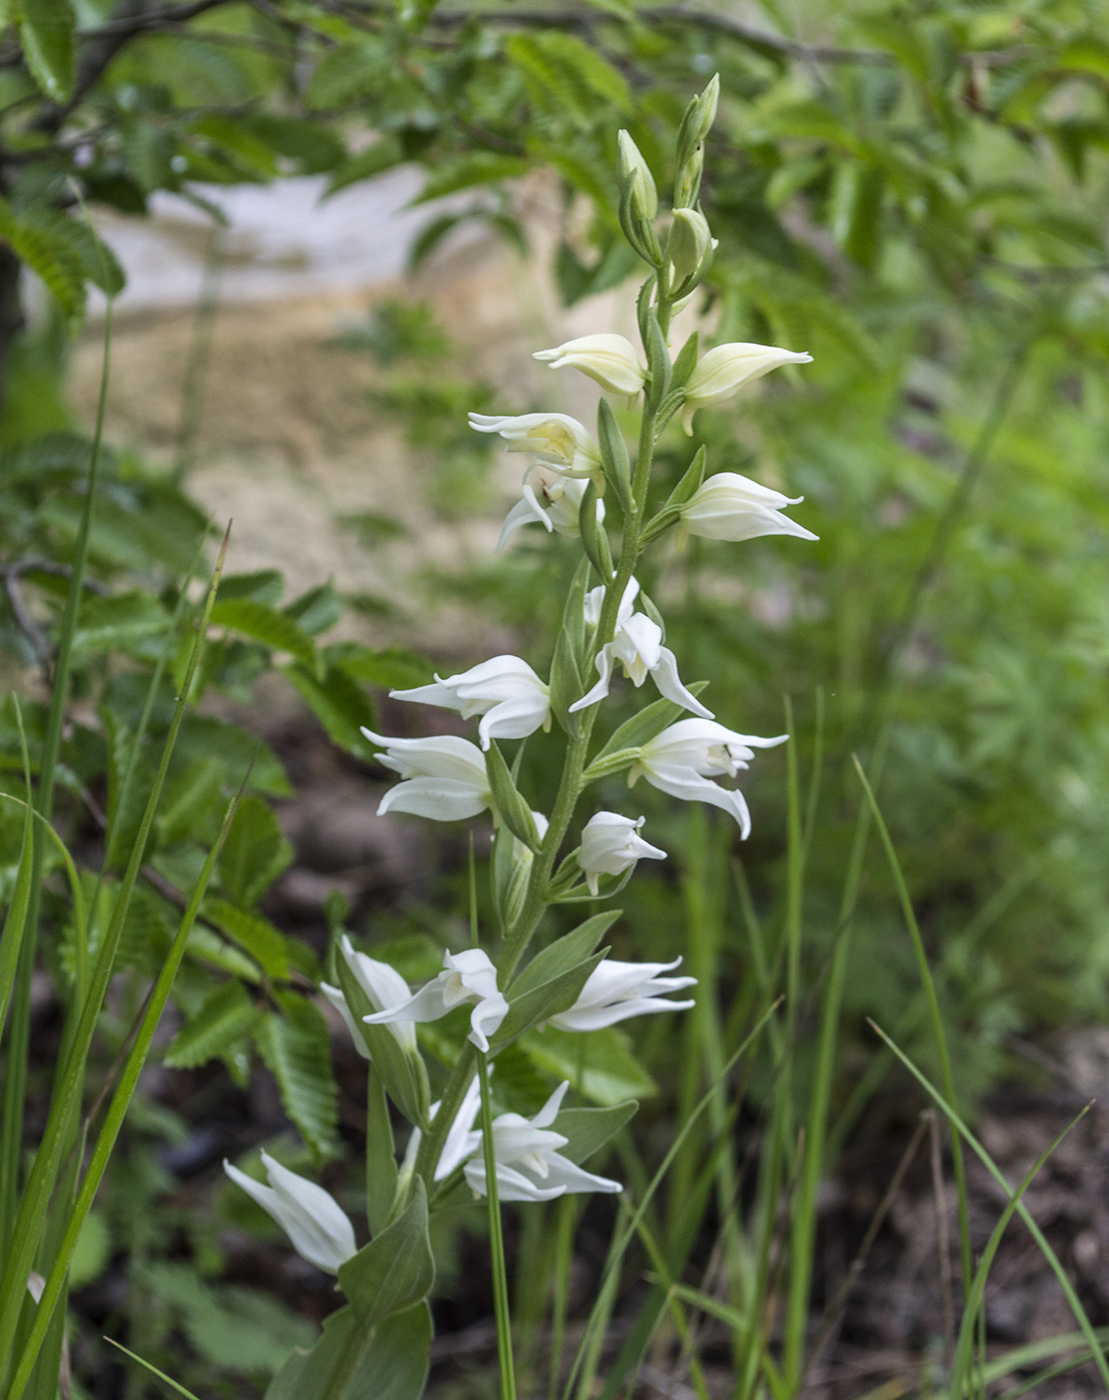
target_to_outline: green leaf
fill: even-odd
[[[361,733],[361,726],[374,729],[375,717],[373,703],[357,681],[340,665],[327,665],[320,677],[315,669],[295,663],[283,669],[284,673],[322,724],[329,737],[335,744],[364,758],[369,758],[374,750]]]
[[[157,600],[147,592],[135,591],[107,597],[89,596],[83,601],[73,642],[75,652],[82,655],[102,652],[133,651],[142,643],[165,633],[169,624],[169,619]]]
[[[353,678],[386,689],[400,689],[413,688],[432,681],[432,668],[424,658],[406,648],[398,647],[377,649],[351,642],[338,644],[325,648],[322,654],[326,664],[338,666]]]
[[[241,800],[220,855],[219,869],[225,892],[233,903],[245,908],[254,904],[287,867],[293,858],[292,848],[281,832],[277,819],[267,803],[259,797],[249,796]]]
[[[400,1111],[411,1122],[423,1128],[427,1124],[430,1096],[426,1070],[418,1051],[409,1052],[400,1043],[388,1025],[365,1025],[362,1018],[377,1011],[342,954],[335,957],[335,970],[349,1010],[387,1092]]]
[[[246,778],[249,769],[248,790],[274,797],[291,797],[293,792],[280,762],[270,747],[255,736],[235,725],[229,724],[212,716],[189,713],[183,722],[175,756],[184,763],[207,757],[217,759],[225,766],[226,781],[228,788],[237,788]]]
[[[536,1067],[561,1080],[566,1079],[577,1092],[599,1104],[606,1105],[619,1104],[630,1098],[641,1098],[657,1092],[657,1086],[631,1053],[627,1037],[615,1027],[583,1033],[569,1033],[548,1027],[543,1031],[530,1030],[518,1043]]]
[[[335,194],[340,190],[363,180],[371,178],[401,163],[405,156],[399,139],[394,136],[387,136],[379,139],[367,149],[345,160],[332,170],[324,197]]]
[[[168,846],[191,836],[195,838],[207,818],[215,821],[217,831],[226,805],[223,796],[224,767],[217,759],[199,759],[192,763],[167,786],[163,809],[157,820],[155,829],[159,846]]]
[[[112,1252],[111,1238],[103,1213],[93,1208],[86,1216],[80,1230],[70,1264],[68,1280],[71,1289],[79,1289],[96,1280],[106,1267]]]
[[[339,1284],[363,1326],[369,1328],[391,1315],[407,1310],[427,1296],[434,1282],[435,1266],[428,1231],[428,1209],[423,1178],[416,1177],[411,1201],[399,1217],[337,1271]]]
[[[367,1217],[371,1232],[374,1237],[386,1226],[396,1193],[398,1174],[393,1133],[383,1081],[372,1063],[369,1068],[366,1134],[366,1195]]]
[[[28,67],[44,93],[54,102],[66,102],[72,90],[75,70],[74,15],[68,0],[20,0],[20,37]]]
[[[215,602],[210,623],[242,634],[275,650],[288,653],[312,670],[316,664],[316,652],[312,640],[293,618],[262,603],[249,599],[227,599]]]
[[[626,445],[612,409],[607,399],[602,398],[598,408],[598,438],[605,478],[614,489],[623,509],[627,510],[631,502],[631,469]]]
[[[285,1363],[265,1393],[265,1400],[406,1400],[420,1400],[427,1377],[432,1330],[430,1315],[426,1302],[387,1319],[372,1330],[363,1326],[354,1308],[345,1307],[326,1318],[321,1339],[309,1352],[298,1350]]]
[[[515,998],[509,995],[510,1009],[494,1038],[496,1044],[506,1043],[533,1026],[571,1007],[577,999],[589,977],[604,958],[606,949],[557,974],[541,985],[519,993]]]
[[[317,1333],[313,1325],[265,1292],[241,1287],[217,1287],[201,1278],[192,1266],[159,1261],[142,1269],[135,1280],[169,1306],[194,1350],[210,1364],[233,1373],[272,1375],[284,1362],[294,1347],[310,1347]]]
[[[254,957],[267,976],[279,980],[289,980],[289,968],[285,940],[278,930],[266,919],[255,912],[249,912],[220,899],[213,899],[206,902],[202,912],[204,918],[218,927]]]
[[[281,600],[284,590],[284,578],[280,571],[272,568],[247,573],[222,575],[217,593],[217,602],[247,599],[275,607]]]
[[[437,164],[414,203],[428,202],[463,189],[504,179],[517,178],[527,173],[530,163],[521,157],[478,151],[454,160],[448,160]]]
[[[575,721],[568,708],[581,697],[586,690],[575,659],[573,643],[566,629],[561,627],[557,638],[549,675],[549,697],[551,710],[562,729],[567,733]]]
[[[264,1060],[276,1080],[285,1109],[313,1152],[320,1156],[333,1155],[337,1150],[337,1094],[331,1068],[330,1039],[326,1022],[320,1012],[306,1000],[289,992],[277,996],[284,1015],[268,1014],[255,1032],[255,1041]]]
[[[225,1053],[253,1031],[262,1015],[239,981],[231,981],[220,987],[206,999],[196,1017],[187,1023],[174,1037],[164,1056],[164,1063],[171,1068],[195,1068]]]
[[[292,618],[305,633],[313,637],[329,629],[337,623],[342,615],[343,606],[331,583],[327,582],[308,591],[287,605],[283,610],[284,614]]]
[[[685,712],[682,706],[667,700],[659,700],[651,704],[620,726],[591,761],[595,764],[621,751],[639,749],[663,732],[669,725],[677,721]],[[695,682],[687,687],[693,695],[698,695],[708,682]]]
[[[553,942],[536,954],[512,982],[506,995],[510,999],[535,990],[573,968],[593,953],[601,939],[622,915],[622,910],[611,910],[592,916],[572,931]]]
[[[581,123],[593,120],[598,113],[598,97],[624,114],[632,109],[632,98],[627,83],[620,73],[591,46],[575,36],[549,30],[535,34],[514,34],[505,42],[505,52],[524,76],[532,99],[546,106],[554,106]]]
[[[588,1109],[576,1108],[560,1111],[552,1128],[568,1139],[567,1145],[558,1151],[576,1164],[581,1164],[613,1138],[634,1115],[640,1105],[634,1100],[629,1100],[611,1107]]]
[[[534,852],[539,850],[540,840],[531,810],[516,788],[509,770],[496,742],[492,742],[486,754],[486,768],[497,812],[511,831]]]

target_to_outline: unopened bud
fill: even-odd
[[[699,190],[703,165],[703,144],[714,121],[719,93],[719,75],[714,76],[702,94],[690,102],[683,117],[676,144],[676,172],[674,196],[674,209],[689,207],[695,204]]]
[[[657,215],[658,199],[655,181],[645,160],[634,141],[626,130],[621,130],[618,135],[617,172],[621,196],[631,184],[631,206],[635,215],[652,222]]]
[[[700,211],[690,208],[679,208],[675,211],[667,245],[667,257],[672,269],[671,284],[676,290],[684,290],[700,281],[708,267],[715,244],[706,219]]]

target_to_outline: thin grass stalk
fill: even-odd
[[[199,1400],[196,1396],[190,1391],[147,1361],[118,1342],[110,1338],[104,1338],[109,1344],[125,1354],[133,1361],[147,1370],[187,1400]]]
[[[234,800],[229,804],[218,838],[209,853],[160,972],[98,1138],[37,1309],[35,1322],[9,1392],[9,1400],[20,1400],[54,1308],[63,1291],[78,1236],[97,1193],[146,1060],[178,970],[191,932],[250,773]]]
[[[1093,1106],[1092,1102],[1085,1106],[1034,1163],[1005,1207],[982,1253],[964,1309],[950,1380],[951,1397],[962,1397],[971,1368],[976,1326],[979,1318],[984,1318],[984,1293],[990,1270],[1006,1229],[1029,1187],[1044,1165],[1063,1141]],[[985,1383],[979,1366],[978,1382],[980,1393],[985,1393]]]
[[[0,1121],[0,1254],[7,1260],[19,1201],[19,1182],[30,1031],[31,987],[37,953],[44,861],[43,837],[37,831],[32,846],[29,904],[17,968],[6,1057],[3,1106]],[[52,818],[55,777],[68,692],[73,642],[84,584],[90,532],[98,479],[110,368],[113,303],[111,297],[106,304],[101,372],[95,427],[83,504],[75,541],[71,575],[59,629],[58,645],[52,675],[52,691],[39,765],[39,780],[36,808],[48,823]]]
[[[950,1102],[956,1103],[953,1077],[942,1016],[927,956],[911,900],[891,837],[864,771],[856,757],[855,765],[874,819],[895,883],[916,956],[922,985],[926,998],[940,1065],[943,1088]],[[958,1197],[958,1212],[964,1299],[968,1296],[973,1275],[972,1254],[965,1171],[961,1145],[957,1134],[952,1134],[952,1159]]]
[[[689,1322],[676,1291],[675,1283],[662,1251],[645,1221],[641,1221],[637,1228],[638,1235],[658,1276],[658,1281],[666,1292],[666,1307],[669,1312],[682,1345],[682,1350],[674,1377],[676,1379],[684,1362],[688,1361],[691,1378],[700,1400],[709,1400],[709,1395],[702,1367],[691,1345],[693,1336]],[[634,1376],[628,1382],[634,1384]]]
[[[603,1274],[598,1300],[591,1313],[564,1394],[565,1400],[569,1399],[589,1348],[593,1347],[597,1321],[610,1284],[614,1286],[622,1260],[654,1196],[694,1127],[711,1102],[713,1086],[710,1086],[679,1131],[651,1180],[647,1191],[634,1212],[622,1236],[614,1232],[613,1243]],[[726,1078],[758,1038],[780,1004],[776,1001],[764,1013],[726,1064],[721,1077]],[[578,1395],[584,1400],[590,1391],[581,1388]]]
[[[21,741],[27,798],[16,883],[0,937],[0,1038],[2,1038],[30,905],[34,837],[32,817],[33,794],[31,784],[30,765],[20,706],[17,697],[13,697]]]
[[[1016,1210],[1056,1277],[1096,1363],[1107,1391],[1109,1391],[1109,1364],[1101,1342],[1062,1264],[1023,1202],[1017,1199]],[[972,1150],[1009,1200],[1013,1197],[1013,1188],[987,1152],[963,1121],[956,1110],[892,1040],[872,1019],[867,1018],[870,1026],[944,1113],[953,1128]]]
[[[137,837],[117,898],[112,919],[101,945],[88,997],[80,1013],[70,1052],[61,1068],[51,1110],[17,1218],[0,1293],[0,1357],[10,1354],[24,1291],[59,1168],[66,1150],[65,1135],[73,1101],[80,1101],[87,1058],[103,999],[108,987],[122,929],[176,741],[185,714],[227,548],[226,536],[199,623],[186,675]]]
[[[203,270],[201,287],[195,310],[192,334],[182,392],[181,415],[172,477],[179,485],[186,479],[195,462],[215,325],[218,313],[225,256],[225,231],[218,222],[211,229]]]

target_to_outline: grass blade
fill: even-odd
[[[105,1337],[104,1340],[150,1372],[187,1400],[199,1400],[196,1396],[190,1391],[158,1369],[154,1365],[111,1338]]]
[[[944,1091],[953,1106],[956,1101],[948,1047],[934,982],[911,900],[894,846],[869,782],[856,756],[854,762],[889,864],[915,951],[922,985],[926,998],[939,1060]],[[964,1163],[958,1134],[952,1134],[952,1157],[957,1190],[964,1300],[969,1293],[972,1276],[972,1257]]]
[[[1056,1276],[1084,1338],[1097,1364],[1107,1391],[1109,1391],[1109,1363],[1095,1331],[1059,1259],[1022,1201],[1018,1198],[1014,1206]],[[944,1113],[952,1126],[975,1154],[1011,1201],[1015,1195],[1004,1175],[962,1120],[955,1109],[917,1068],[908,1057],[873,1020],[867,1020],[871,1027]]]

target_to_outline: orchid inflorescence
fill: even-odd
[[[455,735],[397,739],[363,729],[383,765],[398,776],[377,810],[451,822],[491,813],[494,835],[491,862],[492,897],[500,938],[495,957],[482,945],[445,953],[440,973],[415,991],[391,965],[358,951],[343,934],[332,954],[333,977],[320,990],[342,1017],[375,1082],[413,1129],[400,1167],[387,1152],[391,1201],[375,1224],[372,1245],[425,1194],[434,1208],[459,1188],[487,1194],[487,1162],[495,1162],[497,1194],[502,1201],[543,1201],[571,1192],[619,1192],[620,1183],[589,1173],[578,1162],[620,1127],[631,1109],[563,1110],[564,1082],[531,1119],[506,1111],[491,1121],[492,1158],[475,1126],[481,1064],[534,1028],[586,1034],[637,1017],[687,1009],[693,1001],[670,999],[696,979],[671,975],[680,963],[619,962],[595,950],[617,914],[599,914],[523,961],[549,906],[611,897],[641,861],[666,857],[642,835],[643,816],[599,809],[579,820],[578,806],[592,784],[622,774],[684,801],[707,803],[730,813],[746,839],[751,819],[740,788],[723,784],[743,774],[759,749],[784,742],[728,729],[680,677],[678,657],[666,645],[665,622],[634,574],[642,549],[673,527],[679,549],[689,535],[734,542],[774,534],[816,539],[783,511],[799,501],[729,470],[708,476],[703,447],[667,500],[648,511],[653,451],[664,428],[676,415],[688,434],[697,410],[719,404],[776,367],[809,361],[804,353],[748,343],[723,344],[700,354],[697,332],[671,357],[671,320],[706,275],[715,245],[698,202],[703,147],[718,101],[716,79],[687,109],[678,138],[673,210],[665,237],[657,231],[658,199],[653,175],[627,132],[619,141],[619,214],[626,237],[651,270],[637,301],[642,355],[620,334],[586,335],[535,355],[554,369],[574,368],[595,380],[606,394],[639,407],[638,449],[630,453],[609,400],[600,401],[596,436],[568,414],[469,415],[472,428],[505,439],[508,451],[529,457],[520,501],[506,519],[500,545],[529,521],[580,541],[583,555],[569,590],[546,681],[521,657],[500,654],[459,674],[391,695],[396,700],[448,709],[475,723],[477,744]],[[304,1258],[340,1274],[356,1251],[350,1221],[323,1189],[265,1158],[268,1187],[228,1170],[282,1225]],[[560,785],[547,813],[531,809],[500,746],[554,725],[566,736]],[[440,1100],[434,1105],[415,1027],[457,1012],[469,1021]],[[660,697],[596,747],[592,733],[619,669],[637,689],[650,678]],[[389,1134],[384,1108],[372,1122]]]

